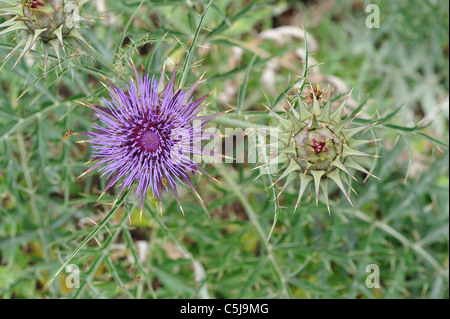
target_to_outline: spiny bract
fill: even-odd
[[[328,210],[330,212],[328,197],[328,185],[331,179],[344,194],[350,203],[352,203],[344,185],[344,181],[351,188],[349,177],[356,179],[351,173],[350,169],[358,170],[370,176],[376,177],[363,166],[364,158],[377,156],[358,151],[357,147],[376,141],[374,140],[359,140],[353,138],[359,133],[376,123],[352,128],[348,126],[357,115],[343,119],[342,114],[346,102],[351,93],[347,97],[334,112],[331,112],[332,102],[331,96],[325,101],[323,91],[317,87],[309,89],[307,94],[303,96],[297,92],[293,105],[285,109],[287,116],[286,119],[269,109],[281,124],[277,134],[280,147],[277,157],[273,158],[270,162],[276,162],[285,164],[285,169],[274,184],[287,177],[281,192],[294,180],[299,179],[300,183],[298,198],[295,206],[296,210],[307,187],[314,184],[317,206],[320,189],[323,191]]]
[[[18,49],[22,47],[22,51],[15,64],[39,41],[44,45],[45,61],[46,65],[50,46],[54,49],[58,59],[60,59],[59,50],[59,46],[64,49],[64,40],[69,37],[76,38],[84,41],[77,29],[80,21],[87,19],[80,16],[80,12],[83,6],[89,0],[0,0],[0,3],[5,3],[9,6],[4,7],[0,7],[0,12],[4,15],[13,15],[13,17],[0,25],[0,29],[5,28],[0,34],[2,35],[12,31],[21,30],[20,34],[17,36],[18,42],[17,46],[9,53],[5,59]]]

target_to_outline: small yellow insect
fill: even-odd
[[[164,187],[167,187],[167,181],[165,177],[163,177],[162,176],[161,181]]]
[[[74,132],[74,130],[72,129],[66,132],[68,133],[65,134],[61,140],[64,141],[71,136]]]
[[[130,287],[134,285],[137,281],[141,280],[141,277],[139,276],[137,277],[131,282]]]

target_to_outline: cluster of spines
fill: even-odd
[[[36,29],[33,31],[29,28],[23,20],[28,19],[23,16],[24,12],[24,6],[26,5],[23,1],[15,0],[0,0],[0,1],[9,5],[5,7],[0,7],[0,13],[3,15],[14,15],[14,17],[0,24],[0,29],[7,28],[0,32],[0,36],[13,31],[22,31],[18,37],[20,39],[17,45],[13,49],[5,58],[4,60],[8,59],[14,52],[21,48],[22,48],[22,52],[20,54],[13,67],[14,68],[23,56],[31,50],[34,44],[38,41],[40,36],[43,32],[48,31],[48,28]],[[51,46],[55,52],[59,63],[60,61],[60,54],[59,47],[60,45],[64,52],[64,38],[62,31],[64,27],[64,23],[54,30],[52,34],[54,37],[50,40],[44,43]],[[72,28],[69,36],[85,42],[85,40],[76,28]],[[44,47],[45,59],[45,65],[47,65],[49,51],[48,47]],[[76,0],[79,8],[81,8],[88,0]],[[89,20],[82,17],[78,17],[82,20]]]
[[[354,180],[357,179],[350,173],[349,169],[360,171],[368,176],[378,178],[357,162],[362,157],[379,157],[356,149],[361,146],[378,140],[363,140],[353,139],[354,136],[376,124],[377,122],[353,128],[347,127],[360,113],[344,119],[342,115],[346,103],[352,92],[351,91],[335,111],[331,111],[332,99],[331,95],[323,106],[316,97],[315,90],[311,88],[310,92],[313,96],[313,105],[308,107],[296,89],[297,95],[293,105],[297,104],[298,111],[288,102],[290,107],[284,107],[287,118],[282,116],[267,108],[280,124],[276,134],[282,147],[278,150],[278,156],[270,160],[266,165],[277,163],[285,164],[286,168],[273,184],[273,186],[283,179],[287,177],[278,197],[292,181],[300,179],[300,186],[297,200],[294,211],[297,209],[308,186],[313,183],[317,206],[319,198],[319,192],[322,190],[329,213],[330,211],[328,196],[328,184],[331,179],[339,188],[352,205],[349,194],[344,185],[344,180],[354,192],[348,179],[341,179],[341,172],[345,173]],[[342,151],[338,150],[336,158],[330,165],[330,170],[313,170],[309,162],[307,168],[303,169],[296,160],[297,156],[296,144],[291,141],[293,137],[305,128],[310,130],[323,128],[327,126],[335,135],[343,138]]]

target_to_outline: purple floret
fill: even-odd
[[[209,96],[206,95],[195,101],[191,97],[200,79],[188,90],[174,90],[174,83],[177,67],[164,89],[160,93],[158,89],[164,85],[164,70],[158,83],[154,76],[150,77],[146,74],[140,76],[135,67],[136,83],[132,81],[127,85],[127,93],[107,80],[110,100],[103,98],[106,107],[88,104],[87,106],[97,112],[93,115],[99,119],[99,123],[95,123],[92,131],[86,133],[91,139],[94,165],[85,172],[85,174],[95,169],[107,176],[108,181],[104,193],[121,179],[122,183],[119,194],[137,182],[136,196],[141,196],[141,211],[143,207],[146,193],[150,189],[154,197],[161,200],[163,189],[170,190],[174,195],[181,208],[177,190],[177,184],[187,185],[199,196],[188,175],[189,172],[202,172],[209,176],[191,157],[195,154],[205,154],[200,144],[203,137],[202,133],[206,122],[220,114],[198,117],[197,115],[201,109],[200,105]]]

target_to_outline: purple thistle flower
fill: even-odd
[[[177,65],[163,91],[157,92],[164,86],[165,80],[164,68],[158,83],[154,76],[150,77],[144,72],[142,78],[133,64],[136,80],[136,84],[132,80],[127,86],[127,93],[106,79],[111,100],[103,99],[106,107],[88,104],[83,104],[96,111],[94,115],[102,125],[95,123],[92,131],[83,133],[89,136],[93,151],[92,160],[97,162],[81,176],[95,169],[107,176],[108,182],[104,191],[100,197],[113,185],[122,179],[122,184],[118,197],[127,188],[137,182],[136,197],[141,196],[141,213],[143,208],[146,193],[150,189],[152,194],[161,201],[163,189],[172,192],[180,207],[183,212],[177,191],[178,184],[187,185],[200,198],[188,175],[189,172],[201,172],[210,177],[191,157],[195,154],[212,154],[203,149],[200,144],[205,137],[202,133],[206,122],[216,117],[222,113],[202,117],[197,116],[201,109],[200,105],[210,94],[206,95],[195,101],[191,97],[201,79],[197,80],[189,90],[185,91],[181,89],[174,91],[174,83],[177,69]]]

